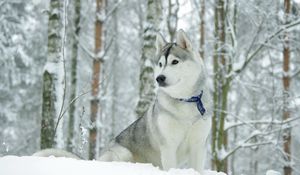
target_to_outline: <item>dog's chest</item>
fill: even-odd
[[[186,156],[189,151],[191,147],[198,143],[201,139],[205,138],[203,134],[205,133],[200,131],[203,130],[203,131],[207,129],[208,128],[204,127],[205,123],[207,123],[206,120],[202,119],[199,119],[199,121],[192,125],[191,125],[186,129],[184,137],[182,138],[178,146],[177,152],[178,156],[182,158]]]
[[[200,116],[194,116],[190,115],[190,119],[187,115],[186,119],[179,119],[169,115],[163,115],[163,114],[159,116],[157,125],[158,124],[161,135],[164,137],[164,141],[170,145],[175,145],[173,146],[179,147],[179,145],[183,149],[194,140],[198,140],[199,137],[202,137],[201,129],[202,129],[206,130],[206,126],[205,126],[207,122],[206,119],[200,118],[198,117]]]

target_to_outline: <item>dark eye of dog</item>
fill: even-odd
[[[162,67],[162,63],[160,61],[159,63],[159,67]]]
[[[171,64],[174,65],[178,64],[180,62],[177,60],[173,60]]]

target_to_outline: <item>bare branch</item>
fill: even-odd
[[[249,57],[247,57],[246,61],[244,63],[241,68],[240,68],[236,70],[235,71],[236,74],[241,73],[256,55],[264,48],[266,44],[272,40],[274,38],[280,34],[288,29],[289,29],[296,26],[300,24],[300,20],[296,20],[298,21],[295,21],[289,24],[285,25],[284,25],[278,30],[271,35],[266,39],[265,40]]]
[[[299,75],[300,74],[300,70],[299,70],[290,77],[293,78]]]
[[[245,147],[243,146],[248,147],[249,147],[247,143],[247,142],[253,138],[257,137],[258,136],[265,136],[276,132],[280,132],[282,129],[283,128],[278,128],[280,129],[275,129],[271,131],[267,132],[255,132],[253,133],[240,144],[239,144],[230,151],[224,156],[222,156],[222,158],[223,160],[227,158],[234,153],[239,149]],[[257,145],[267,145],[265,144],[272,141],[269,141],[265,142],[257,143]],[[293,127],[294,126],[288,126],[285,128],[284,129],[289,129]],[[261,144],[262,143],[264,144]]]
[[[105,22],[111,15],[111,14],[115,12],[123,1],[124,0],[118,0],[120,1],[116,3],[108,13],[107,11],[107,13],[104,20]]]
[[[242,145],[242,148],[251,148],[260,146],[264,145],[268,145],[273,144],[275,143],[271,141],[265,141],[267,142],[262,142],[250,144],[246,144]]]
[[[275,121],[261,120],[257,120],[245,121],[237,123],[236,123],[232,125],[227,126],[225,129],[226,130],[232,129],[232,128],[244,125],[253,124],[267,124],[280,125],[289,123],[294,121],[300,119],[300,117],[293,117],[295,118],[290,118],[286,120],[282,121]]]
[[[94,59],[98,58],[99,56],[93,52],[91,51],[87,48],[80,42],[78,42],[80,47],[89,58]],[[103,59],[106,55],[112,44],[115,39],[115,36],[113,36],[113,37],[109,42],[104,49],[104,53],[100,59],[101,62],[104,62],[104,59]],[[78,40],[78,36],[74,37]]]

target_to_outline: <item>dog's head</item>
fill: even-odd
[[[158,33],[156,40],[156,60],[157,64],[156,64],[154,72],[156,81],[160,89],[161,89],[169,95],[174,98],[187,98],[196,94],[193,94],[197,88],[197,84],[203,75],[203,63],[199,55],[195,52],[193,50],[191,42],[188,38],[183,30],[179,30],[177,33],[177,43],[167,43],[162,36]]]

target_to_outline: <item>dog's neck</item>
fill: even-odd
[[[196,104],[186,102],[179,99],[180,98],[173,97],[168,94],[163,90],[159,88],[157,94],[157,100],[158,106],[157,104],[158,109],[166,112],[178,119],[186,119],[192,123],[196,121],[203,116],[199,110],[199,109]],[[208,94],[205,82],[200,82],[200,81],[194,86],[198,88],[194,89],[191,93],[191,96],[185,98],[187,99],[191,98],[191,97],[199,95],[202,90],[205,97]],[[204,108],[206,108],[203,110],[207,110],[205,102],[202,100]],[[190,120],[187,119],[190,118]]]
[[[188,124],[189,125],[194,123],[199,120],[202,116],[199,112],[196,105],[195,105],[191,103],[184,102],[170,96],[160,89],[157,94],[157,101],[155,104],[155,109],[161,112],[157,112],[157,114],[163,114],[168,116],[177,120],[184,121],[184,123]]]

